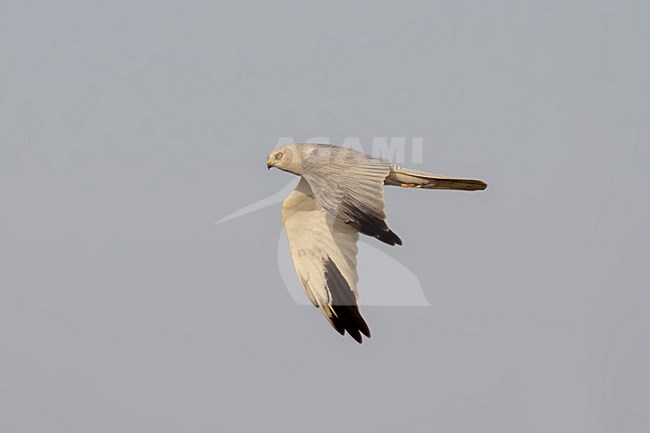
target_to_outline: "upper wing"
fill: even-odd
[[[362,340],[361,333],[370,338],[370,331],[359,311],[356,301],[358,296],[356,262],[358,234],[356,230],[330,215],[315,199],[311,189],[305,180],[302,178],[298,186],[283,203],[282,210],[284,223],[296,271],[308,297],[315,306],[321,309],[332,326],[343,335],[346,331],[360,344]]]
[[[390,162],[369,157],[359,152],[334,146],[320,145],[313,149],[311,154],[303,160],[302,175],[308,182],[317,200],[330,214],[353,227],[363,234],[375,237],[389,245],[402,244],[401,240],[385,223],[386,218],[383,189],[384,181],[390,171]]]

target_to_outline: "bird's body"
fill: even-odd
[[[391,185],[412,188],[476,190],[486,189],[486,184],[480,180],[451,178],[402,168],[384,159],[372,157],[350,149],[324,144],[289,144],[271,153],[267,162],[268,168],[275,167],[302,177],[297,187],[285,200],[282,207],[283,219],[296,271],[310,301],[322,311],[332,326],[343,335],[346,331],[358,342],[362,341],[361,333],[370,338],[370,330],[359,312],[357,304],[358,292],[357,287],[358,277],[356,269],[357,242],[360,233],[374,237],[389,245],[402,245],[402,241],[385,223],[383,185]]]

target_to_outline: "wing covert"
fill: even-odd
[[[371,157],[349,149],[327,145],[317,145],[302,162],[302,176],[309,184],[316,199],[330,214],[364,234],[374,237],[390,245],[402,244],[401,240],[385,223],[386,218],[383,187],[385,179],[390,172],[391,162]]]

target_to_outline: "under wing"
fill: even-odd
[[[362,342],[362,334],[370,338],[370,330],[360,313],[356,302],[358,296],[356,263],[358,232],[353,227],[336,218],[326,211],[315,198],[309,184],[305,179],[301,179],[300,183],[284,202],[282,208],[283,219],[295,268],[301,283],[308,297],[314,305],[321,310],[331,325],[343,336],[346,332],[358,342]]]

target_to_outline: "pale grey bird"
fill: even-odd
[[[322,311],[331,325],[343,336],[346,332],[358,342],[362,342],[361,334],[370,337],[370,331],[358,308],[358,300],[356,261],[359,233],[374,237],[389,245],[402,245],[402,241],[385,223],[383,186],[388,185],[412,188],[464,190],[470,191],[486,189],[487,184],[480,180],[454,178],[402,168],[386,160],[370,156],[354,150],[327,144],[288,144],[272,152],[267,159],[267,168],[275,167],[302,177],[299,184],[283,203],[281,210],[295,268],[302,285],[310,301]]]

